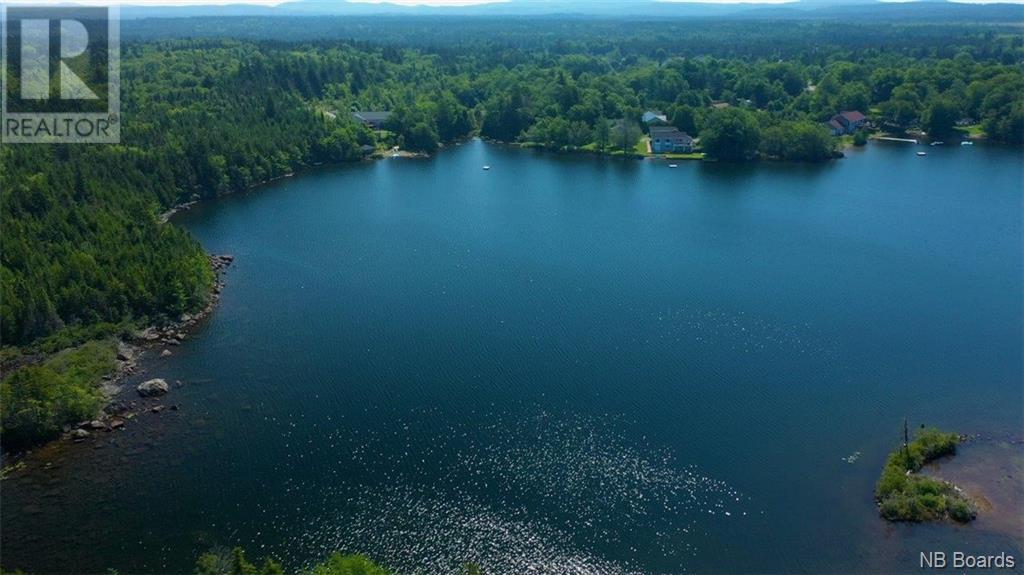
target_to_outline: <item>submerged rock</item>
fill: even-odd
[[[124,412],[128,410],[130,406],[126,402],[122,400],[114,400],[104,407],[103,411],[108,414],[112,415]]]
[[[168,357],[172,355],[172,353],[170,350],[166,349],[161,352],[160,357]]]
[[[137,386],[137,390],[140,395],[144,397],[150,397],[164,395],[169,391],[169,387],[165,379],[155,378],[142,383]]]

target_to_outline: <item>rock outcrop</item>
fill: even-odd
[[[164,379],[157,378],[155,379],[147,380],[137,386],[137,390],[140,395],[144,397],[153,397],[163,395],[169,391],[169,387],[167,383]]]

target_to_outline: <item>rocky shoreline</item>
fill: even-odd
[[[97,433],[121,430],[141,413],[159,413],[165,410],[178,411],[179,405],[172,403],[165,403],[160,400],[171,391],[172,386],[163,379],[158,377],[146,380],[131,390],[125,390],[125,380],[140,373],[139,362],[145,354],[160,348],[159,357],[165,358],[173,355],[172,348],[180,345],[198,329],[203,321],[209,317],[219,302],[221,293],[225,286],[224,273],[234,260],[234,255],[209,255],[210,263],[216,277],[207,305],[201,310],[192,314],[184,314],[176,321],[160,326],[151,326],[135,332],[130,340],[118,342],[115,371],[104,377],[100,388],[108,402],[94,419],[64,426],[63,439],[79,443],[87,440]],[[177,380],[174,387],[180,387],[184,384]]]

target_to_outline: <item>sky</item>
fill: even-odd
[[[149,6],[221,5],[238,4],[275,6],[291,0],[1,0],[2,4],[30,4],[37,5],[74,3],[78,4],[101,5],[118,4],[122,5]],[[387,4],[404,6],[461,7],[488,4],[508,3],[512,0],[335,0],[340,3],[345,2],[368,4]],[[779,4],[800,0],[655,0],[661,2],[719,4]],[[1024,4],[1024,0],[949,0],[964,3],[1001,3]],[[557,3],[593,4],[600,3],[601,0],[556,0]],[[529,0],[535,4],[552,0]],[[913,0],[879,0],[883,1],[915,1]],[[813,4],[813,0],[802,0],[806,3]]]

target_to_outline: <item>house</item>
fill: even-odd
[[[362,123],[368,127],[375,130],[380,130],[391,114],[391,112],[385,111],[366,111],[364,112],[354,112],[352,115],[355,120]]]
[[[829,130],[832,136],[841,136],[846,133],[846,129],[840,122],[835,119],[830,119],[826,124],[826,126]]]
[[[860,111],[843,111],[831,118],[826,124],[833,136],[837,136],[845,134],[851,134],[865,125],[867,119]]]
[[[684,132],[680,131],[674,127],[668,126],[654,126],[650,128],[651,148],[653,153],[657,154],[674,153],[690,153],[693,149],[693,138]]]
[[[644,124],[649,125],[668,124],[667,116],[663,113],[659,111],[646,111],[641,118]]]

